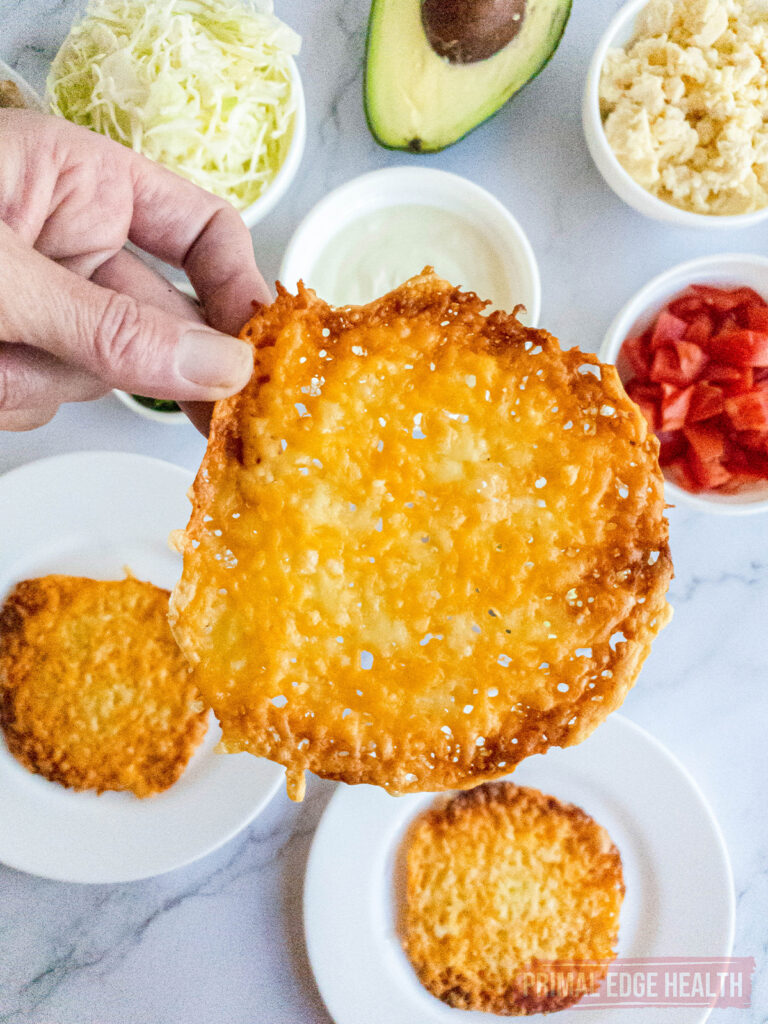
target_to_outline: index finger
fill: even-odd
[[[135,245],[186,272],[201,302],[207,322],[216,329],[235,335],[252,314],[252,302],[270,303],[270,294],[256,263],[249,231],[232,205],[139,154],[132,153],[134,206],[129,238]]]

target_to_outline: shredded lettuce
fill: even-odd
[[[244,209],[268,189],[285,159],[293,133],[297,105],[289,58],[299,51],[300,38],[273,14],[270,0],[91,0],[84,21],[73,27],[53,62],[47,85],[52,111],[67,119],[101,133],[140,152]]]

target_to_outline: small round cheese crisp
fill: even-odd
[[[616,953],[624,888],[621,858],[606,830],[579,808],[536,790],[500,781],[440,800],[413,822],[405,843],[406,897],[402,923],[402,944],[422,984],[435,996],[453,1007],[516,1017],[563,1010],[597,989]]]
[[[664,597],[671,574],[657,442],[611,368],[576,350],[562,352],[554,338],[501,312],[483,315],[484,303],[426,271],[369,306],[332,309],[303,286],[296,297],[281,289],[274,305],[259,309],[240,335],[253,343],[256,367],[249,386],[216,406],[208,448],[194,485],[192,518],[178,541],[184,553],[184,572],[171,600],[171,626],[222,726],[224,749],[263,755],[286,765],[291,795],[301,797],[304,768],[330,778],[381,785],[394,792],[463,787],[502,774],[527,755],[581,740],[623,700],[669,611]]]
[[[142,798],[164,791],[179,779],[207,730],[208,711],[202,707],[188,667],[171,634],[167,621],[168,591],[132,577],[109,581],[60,575],[52,575],[18,582],[0,609],[0,725],[10,752],[30,771],[75,790],[127,790]]]

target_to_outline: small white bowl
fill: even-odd
[[[266,217],[288,190],[295,177],[302,159],[306,142],[306,106],[302,80],[295,62],[291,58],[292,86],[296,99],[293,134],[285,159],[276,176],[265,192],[254,202],[239,212],[249,230]]]
[[[599,102],[599,86],[601,72],[608,50],[613,47],[621,47],[633,37],[637,17],[649,0],[630,0],[614,17],[600,41],[590,64],[583,96],[582,111],[583,128],[588,148],[595,164],[605,180],[619,198],[639,212],[653,219],[688,228],[729,229],[750,227],[768,217],[768,206],[752,213],[720,216],[694,213],[681,209],[654,196],[635,181],[619,162],[609,144],[604,131]]]
[[[699,258],[676,266],[649,281],[619,312],[607,330],[598,354],[602,362],[616,364],[622,379],[627,379],[626,367],[618,357],[625,338],[641,333],[670,301],[692,284],[709,284],[726,288],[749,286],[768,301],[768,257],[746,254],[726,254]],[[721,514],[741,515],[768,511],[768,484],[734,495],[688,492],[665,477],[665,493],[671,504],[685,503],[698,509]]]
[[[21,94],[29,109],[33,109],[43,112],[47,112],[47,108],[44,101],[22,76],[0,59],[0,79],[5,81],[10,80],[17,86]]]
[[[500,201],[479,186],[458,175],[423,167],[401,166],[370,172],[348,182],[331,192],[315,206],[299,225],[286,248],[279,275],[280,281],[291,289],[300,280],[313,287],[313,273],[318,261],[334,240],[352,224],[391,208],[407,206],[430,207],[457,215],[468,221],[486,239],[489,248],[501,262],[510,281],[516,281],[509,303],[522,303],[526,306],[525,322],[535,327],[540,314],[541,290],[538,268],[531,245],[518,222]],[[439,252],[435,252],[432,260],[440,273]],[[471,288],[471,281],[455,281],[460,285]],[[423,266],[413,266],[412,273],[418,274]],[[350,264],[349,273],[354,274],[354,266]],[[480,295],[498,301],[494,296]]]
[[[164,412],[147,407],[141,403],[131,394],[117,389],[113,389],[114,396],[134,413],[148,420],[168,426],[177,426],[185,423],[191,425],[189,418],[181,410]]]

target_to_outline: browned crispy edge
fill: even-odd
[[[581,808],[530,787],[522,787],[508,781],[494,781],[439,799],[413,822],[406,839],[418,827],[437,828],[454,824],[465,816],[475,814],[481,816],[493,806],[512,807],[523,805],[519,810],[520,817],[536,806],[544,813],[552,813],[569,819],[576,825],[594,826],[607,840],[604,856],[610,857],[613,863],[610,875],[622,901],[625,893],[621,855],[606,830]],[[433,995],[454,1008],[479,1011],[508,1016],[522,1016],[560,1011],[578,1003],[585,993],[567,994],[550,993],[538,995],[527,990],[522,981],[524,975],[549,966],[535,960],[520,965],[516,982],[500,992],[470,988],[468,980],[460,971],[451,969],[444,972],[445,984],[439,992],[433,989],[426,974],[413,964],[422,983]],[[590,970],[590,992],[596,992],[612,961],[585,961],[584,968]],[[404,950],[408,956],[408,937],[406,933],[403,937]],[[618,937],[618,920],[617,927],[615,942]]]

